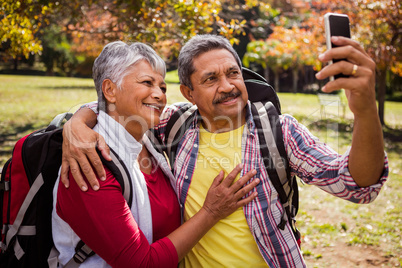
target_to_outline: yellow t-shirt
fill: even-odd
[[[261,255],[245,219],[243,208],[242,207],[226,218],[218,222],[198,243],[186,256],[181,263],[180,267],[268,267]],[[213,180],[222,169],[225,173],[225,177],[231,172],[236,165],[241,163],[241,141],[244,125],[243,126],[230,132],[220,133],[210,133],[200,126],[200,133],[199,152],[195,170],[186,200],[184,216],[185,220],[187,220],[200,210]],[[239,174],[235,180],[240,179]]]

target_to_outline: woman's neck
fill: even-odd
[[[138,156],[138,162],[140,169],[143,173],[150,174],[152,173],[152,167],[153,169],[152,161],[152,157],[148,150],[147,150],[146,146],[143,145],[142,149],[139,155]]]

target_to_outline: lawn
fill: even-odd
[[[386,149],[389,159],[390,177],[379,196],[371,205],[356,205],[333,197],[316,188],[300,184],[300,208],[298,216],[298,225],[303,235],[302,248],[306,261],[310,267],[400,267],[402,260],[402,210],[401,206],[402,194],[402,103],[387,102],[385,108],[385,120],[388,126],[384,128]],[[67,111],[74,111],[82,104],[96,99],[96,93],[91,79],[25,76],[0,75],[0,167],[10,157],[13,146],[17,139],[34,130],[46,126],[56,114]],[[279,93],[283,113],[290,113],[310,129],[312,133],[341,153],[345,152],[350,143],[353,126],[351,113],[347,110],[345,117],[337,107],[328,107],[326,119],[321,117],[317,95]],[[184,101],[177,84],[172,83],[168,84],[168,103]]]

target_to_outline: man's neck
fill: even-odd
[[[244,110],[241,115],[235,118],[228,118],[216,120],[211,120],[201,121],[202,126],[209,132],[214,133],[219,133],[228,132],[237,129],[243,125],[244,125],[246,121],[245,110]]]

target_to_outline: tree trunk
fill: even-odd
[[[381,70],[379,70],[378,75],[378,90],[377,94],[378,106],[378,110],[380,121],[383,126],[385,125],[384,116],[385,103],[386,87],[386,78],[387,70],[385,69]]]
[[[16,57],[13,62],[13,70],[16,71],[18,70],[18,64],[19,60],[18,62],[18,57]]]
[[[274,88],[276,92],[280,92],[279,85],[279,72],[275,72],[274,70]]]
[[[267,81],[269,84],[269,68],[268,65],[265,69],[264,67],[264,77]]]
[[[46,70],[46,76],[53,76],[54,74],[54,62],[52,58],[51,60],[49,60],[46,64],[45,62]]]
[[[295,69],[292,69],[293,77],[293,86],[292,91],[293,93],[297,93],[297,88],[299,76],[299,73],[297,68],[293,68]]]

